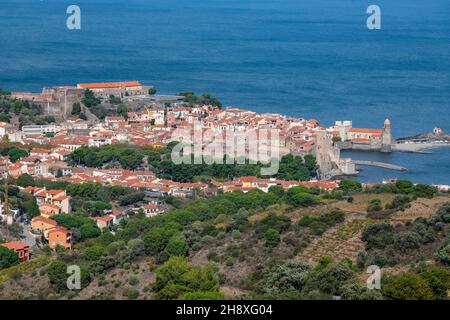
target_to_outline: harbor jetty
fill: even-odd
[[[357,165],[363,165],[379,167],[387,169],[389,169],[397,171],[405,171],[408,169],[407,168],[400,166],[392,164],[374,161],[358,160],[354,160],[354,163]]]

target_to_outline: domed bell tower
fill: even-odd
[[[392,146],[393,140],[392,136],[391,123],[389,119],[386,119],[384,123],[384,129],[382,135],[382,141],[381,152],[392,152]]]

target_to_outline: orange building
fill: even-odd
[[[55,215],[57,215],[61,213],[61,211],[60,207],[57,206],[49,203],[46,203],[39,206],[39,210],[42,217],[47,218],[49,218]]]
[[[30,249],[29,245],[20,241],[14,241],[12,242],[8,242],[1,245],[17,253],[21,261],[26,261],[30,259]]]
[[[91,219],[95,221],[97,225],[100,230],[106,229],[110,229],[113,225],[113,220],[115,219],[111,216],[106,216],[102,217],[92,217]]]
[[[72,249],[72,242],[73,236],[72,232],[67,230],[65,227],[58,226],[48,231],[48,240],[50,249],[54,249],[58,246],[60,246],[70,250]]]
[[[39,231],[43,233],[56,227],[57,227],[57,222],[53,220],[40,216],[36,217],[34,217],[31,222],[32,231],[33,230]]]

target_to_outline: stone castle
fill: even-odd
[[[316,144],[315,153],[317,162],[319,166],[319,179],[326,180],[336,176],[347,175],[353,175],[357,174],[354,162],[349,158],[341,158],[340,153],[340,148],[333,143],[333,135],[326,131],[316,131]]]
[[[383,129],[359,128],[354,128],[352,122],[353,121],[336,121],[335,125],[331,128],[334,136],[338,138],[339,141],[338,146],[342,149],[371,150],[385,152],[392,152],[392,145],[394,141],[392,134],[391,120],[387,119],[384,122]]]

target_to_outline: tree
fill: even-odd
[[[151,255],[156,255],[164,250],[170,239],[179,231],[178,226],[171,224],[165,225],[167,226],[153,228],[149,231],[143,236],[144,245],[146,254]]]
[[[96,98],[94,92],[88,89],[85,92],[84,97],[82,101],[85,106],[89,108],[99,105],[101,103],[100,99]]]
[[[50,217],[58,223],[58,225],[63,226],[68,229],[73,229],[74,233],[74,241],[82,241],[90,238],[94,238],[100,236],[101,232],[97,226],[95,222],[87,217],[77,214],[61,214]]]
[[[407,272],[395,277],[388,278],[385,283],[382,283],[382,293],[385,298],[395,300],[430,300],[434,298],[434,295],[432,290],[425,279],[421,278],[419,275],[409,272]]]
[[[414,184],[411,182],[412,181],[399,179],[399,180],[396,181],[395,185],[397,188],[399,192],[399,193],[408,194],[412,193],[414,190]]]
[[[324,268],[319,268],[318,270],[314,270],[310,275],[307,282],[307,288],[309,291],[318,288],[322,292],[326,294],[337,296],[342,295],[343,291],[343,286],[351,281],[355,279],[355,273],[347,264],[340,262],[336,263],[331,263],[327,264]]]
[[[311,266],[301,261],[290,260],[280,265],[263,272],[262,279],[258,285],[257,291],[266,295],[270,295],[282,293],[288,293],[290,292],[297,293],[301,292],[306,282],[308,273],[311,270]]]
[[[8,123],[10,122],[10,118],[9,115],[8,115],[4,113],[0,113],[0,122],[4,122]]]
[[[358,181],[347,179],[343,180],[342,180],[339,185],[339,189],[343,191],[346,195],[347,194],[355,192],[360,192],[362,189],[362,185]]]
[[[154,95],[158,92],[157,91],[155,87],[150,87],[148,90],[148,94],[150,95]]]
[[[176,256],[171,258],[162,265],[156,270],[156,278],[153,286],[154,298],[160,300],[168,300],[179,299],[183,294],[191,292],[218,292],[219,284],[212,270],[209,266],[197,267],[199,266],[192,266],[188,263],[187,258]]]
[[[7,154],[12,162],[14,162],[14,163],[23,157],[27,157],[29,155],[27,151],[14,147],[13,147],[9,149]]]
[[[142,192],[135,192],[120,197],[119,200],[121,206],[125,206],[135,204],[141,201],[145,198],[145,194]]]
[[[139,239],[133,239],[129,241],[127,245],[129,253],[129,256],[133,259],[134,259],[139,256],[141,256],[145,254],[145,245],[143,240],[138,238]]]
[[[22,207],[28,218],[31,219],[40,215],[40,211],[35,197],[32,197],[31,199],[24,201],[23,202]]]
[[[280,237],[279,233],[276,229],[270,228],[268,229],[267,229],[264,235],[265,239],[265,246],[271,248],[273,248],[277,246],[280,241]]]
[[[188,251],[188,247],[185,241],[178,236],[173,236],[169,241],[167,245],[166,249],[170,256],[183,256],[187,255]]]
[[[438,299],[446,299],[448,295],[448,291],[450,288],[450,272],[444,268],[438,267],[434,267],[424,271],[419,275],[426,280],[429,286],[432,290],[437,300]]]
[[[1,245],[0,246],[0,270],[20,263],[19,255],[12,250],[11,250]]]
[[[366,288],[368,287],[361,286],[356,283],[350,283],[345,285],[344,285],[342,289],[341,298],[344,300],[382,300],[382,295],[379,290],[373,290]]]
[[[56,173],[55,177],[59,178],[63,176],[63,172],[62,169],[58,169]]]
[[[382,249],[389,245],[393,243],[394,235],[394,229],[392,225],[385,223],[377,224],[370,225],[363,231],[362,236],[362,240],[366,243],[366,247],[370,249],[371,248],[375,248]]]
[[[106,255],[106,249],[102,246],[98,245],[94,245],[89,247],[84,250],[84,255],[87,260],[92,261],[96,261],[100,259],[101,257]]]
[[[110,95],[109,98],[109,103],[113,105],[118,105],[122,103],[122,101],[120,97],[117,97],[113,95]]]
[[[318,197],[308,193],[299,193],[294,196],[293,197],[290,202],[294,207],[308,207],[316,205],[320,203]]]
[[[404,231],[394,235],[394,248],[399,251],[403,253],[405,253],[415,249],[419,248],[421,243],[421,237],[418,233],[410,231]]]
[[[67,264],[60,260],[54,260],[47,268],[47,274],[50,282],[58,292],[65,291],[67,288]]]
[[[126,288],[124,289],[123,290],[122,295],[130,300],[134,300],[138,298],[140,294],[139,290],[135,288]]]
[[[278,215],[272,212],[270,212],[265,218],[255,223],[255,230],[257,234],[265,234],[265,232],[269,229],[274,229],[280,233],[284,232],[288,229],[291,224],[291,221],[289,217]]]
[[[434,187],[429,185],[421,184],[417,184],[414,188],[413,194],[417,197],[427,198],[431,198],[437,193],[437,189]]]
[[[117,108],[117,111],[118,115],[119,115],[125,118],[126,119],[128,119],[128,111],[127,107],[123,104],[119,104]]]
[[[443,245],[435,254],[434,258],[438,261],[439,261],[445,265],[450,266],[450,242],[448,243]]]
[[[295,195],[296,196],[298,194],[310,193],[310,189],[304,186],[300,185],[288,189],[288,190],[286,193],[286,198],[287,202],[292,202]]]
[[[278,179],[289,180],[293,180],[308,181],[312,177],[316,176],[317,166],[315,157],[311,155],[304,158],[300,156],[295,156],[291,154],[287,154],[281,158],[278,172],[276,176]]]
[[[31,175],[27,174],[21,174],[16,180],[16,184],[19,186],[23,187],[34,186],[35,184],[34,180]]]
[[[279,198],[282,198],[284,196],[285,192],[282,186],[278,185],[274,185],[269,188],[269,192],[276,194]]]
[[[77,116],[79,116],[81,113],[81,104],[78,102],[74,102],[72,106],[72,110],[71,114]]]
[[[440,207],[436,213],[436,216],[440,219],[445,223],[450,223],[450,202],[446,202]]]

